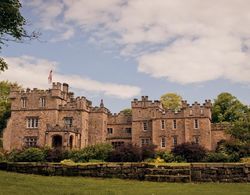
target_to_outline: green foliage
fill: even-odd
[[[229,156],[224,153],[220,152],[210,152],[210,154],[209,152],[204,160],[206,162],[227,162],[229,161],[228,157]]]
[[[45,148],[43,151],[43,152],[45,156],[45,161],[50,162],[60,162],[65,159],[68,159],[69,155],[69,151],[60,149],[58,148]]]
[[[44,151],[38,148],[28,148],[24,150],[14,150],[8,155],[8,159],[9,161],[18,162],[41,162],[45,160],[45,156]]]
[[[221,153],[223,153],[230,156],[230,158],[234,161],[239,161],[241,157],[246,157],[250,156],[250,143],[243,143],[239,141],[235,140],[228,141],[222,140],[224,141],[219,142],[216,149],[216,152]]]
[[[1,45],[5,44],[5,42],[12,41],[18,42],[24,39],[33,39],[38,37],[38,33],[34,32],[33,32],[29,34],[24,28],[26,24],[25,18],[21,15],[20,11],[21,5],[19,1],[20,0],[1,0],[0,5],[0,48],[1,50]],[[1,58],[0,59],[0,72],[6,70],[8,67],[7,63]]]
[[[10,110],[10,103],[8,97],[12,88],[21,89],[21,85],[20,87],[17,83],[13,83],[6,81],[1,81],[0,84],[0,134],[6,126],[8,118],[9,118],[11,113]]]
[[[100,143],[102,144],[99,144],[88,146],[80,150],[72,151],[70,153],[69,157],[76,162],[87,162],[91,159],[93,159],[105,161],[109,156],[109,155],[113,149],[112,145],[110,144],[104,143]]]
[[[126,115],[132,115],[132,109],[128,108],[124,109],[121,111],[121,112],[125,114]]]
[[[162,157],[163,158],[165,162],[174,162],[175,160],[175,158],[173,154],[166,152],[165,152]]]
[[[0,162],[2,162],[6,160],[5,154],[0,151]]]
[[[162,159],[164,159],[164,161],[168,163],[173,162],[175,162],[175,158],[173,154],[166,151],[159,151],[155,154],[158,156]]]
[[[206,149],[198,144],[192,143],[186,142],[188,143],[183,143],[179,145],[176,146],[172,151],[173,155],[174,153],[175,159],[178,163],[179,162],[179,158],[182,158],[188,162],[200,162],[206,155]],[[178,156],[178,161],[177,159]]]
[[[247,143],[250,144],[250,112],[247,112],[244,117],[242,117],[238,120],[233,122],[232,126],[228,131],[228,133],[232,135],[235,139],[239,140],[244,143],[247,144]]]
[[[244,117],[248,110],[247,106],[243,105],[237,98],[229,93],[225,92],[220,94],[219,94],[215,100],[212,109],[212,122],[214,122],[214,123],[226,121],[231,122],[236,121],[241,118]]]
[[[8,69],[8,65],[4,60],[4,59],[0,57],[0,72],[5,70]]]
[[[181,108],[181,104],[182,98],[181,96],[175,93],[167,93],[163,95],[160,98],[160,100],[163,105],[163,106],[165,109],[178,110]]]

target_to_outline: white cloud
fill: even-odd
[[[41,10],[41,23],[45,23],[45,29],[57,23],[61,24],[60,31],[65,40],[72,37],[74,33],[67,32],[69,28],[79,29],[85,33],[91,31],[88,38],[93,42],[96,40],[103,45],[111,42],[117,45],[120,50],[121,55],[133,57],[138,60],[138,70],[158,78],[162,77],[175,82],[184,84],[189,83],[197,83],[220,78],[224,78],[235,82],[250,83],[249,71],[250,67],[249,53],[250,27],[250,14],[249,10],[250,4],[250,0],[212,0],[208,1],[192,0],[156,0],[152,1],[148,0],[80,0],[76,1],[72,0],[55,0],[51,1],[42,1],[43,6],[33,5],[29,5]]]
[[[1,80],[7,80],[20,83],[23,87],[38,88],[47,88],[51,86],[48,83],[48,74],[51,69],[53,70],[53,80],[57,82],[65,82],[69,84],[73,88],[80,91],[80,90],[97,93],[103,93],[104,95],[111,96],[122,99],[131,98],[140,94],[140,88],[135,86],[127,85],[112,83],[107,83],[94,80],[78,75],[64,75],[58,72],[59,67],[57,62],[43,59],[36,58],[32,56],[23,56],[19,57],[5,57],[6,62],[9,64],[9,69],[2,73],[1,74]]]

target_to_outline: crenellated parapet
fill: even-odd
[[[160,101],[159,100],[155,100],[153,101],[148,99],[148,96],[143,96],[142,95],[141,100],[135,99],[131,102],[131,107],[134,108],[148,108],[157,107],[162,108],[162,105]]]
[[[62,105],[59,106],[59,109],[62,110],[84,110],[89,111],[91,106],[91,102],[90,101],[85,98],[87,97],[81,96],[83,97],[70,98],[66,104]]]
[[[122,111],[118,113],[119,114],[115,113],[113,114],[109,113],[108,118],[108,124],[131,124],[132,122],[132,114],[127,114]]]

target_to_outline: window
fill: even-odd
[[[174,147],[177,146],[178,142],[177,141],[177,136],[174,136],[173,139],[173,145]]]
[[[173,129],[176,129],[177,127],[177,122],[174,118],[173,123]]]
[[[145,146],[150,144],[150,138],[145,138],[141,139],[141,146]]]
[[[38,128],[38,117],[30,117],[28,118],[27,119],[27,128]]]
[[[113,134],[113,129],[111,128],[107,128],[107,133],[109,134]]]
[[[199,136],[194,136],[194,143],[199,144],[200,141]]]
[[[161,129],[165,129],[165,120],[161,120]]]
[[[27,147],[32,147],[37,146],[37,137],[25,137],[24,140],[26,148]]]
[[[113,142],[111,143],[114,148],[120,147],[120,146],[124,145],[124,142],[120,141],[116,142]]]
[[[26,108],[27,104],[27,98],[21,98],[21,108]]]
[[[146,131],[148,130],[148,125],[146,121],[144,122],[143,123],[143,130]]]
[[[65,126],[68,127],[72,127],[73,123],[73,118],[71,117],[65,117],[64,120]]]
[[[125,132],[129,134],[131,134],[132,130],[131,128],[125,128]]]
[[[45,97],[40,97],[39,102],[40,107],[45,107],[46,105],[46,101]]]
[[[194,122],[194,128],[197,129],[199,128],[199,123],[198,119],[195,119]]]
[[[161,137],[161,147],[164,148],[166,147],[166,138],[165,137]]]

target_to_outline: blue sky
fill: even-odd
[[[26,28],[41,31],[40,39],[21,43],[10,43],[2,48],[1,54],[9,64],[9,69],[0,75],[0,80],[16,81],[26,87],[49,88],[47,79],[49,71],[53,68],[53,81],[67,82],[77,96],[84,96],[93,101],[93,105],[98,105],[103,98],[105,105],[113,112],[118,112],[122,109],[130,106],[130,101],[134,98],[138,98],[142,95],[148,95],[151,100],[159,99],[162,94],[169,92],[175,92],[179,94],[190,103],[197,101],[203,103],[205,99],[214,99],[219,93],[227,91],[238,97],[244,104],[250,104],[250,14],[248,9],[250,5],[249,0],[222,0],[218,1],[180,0],[173,1],[169,0],[91,0],[32,0],[23,2],[22,12],[29,24]]]

